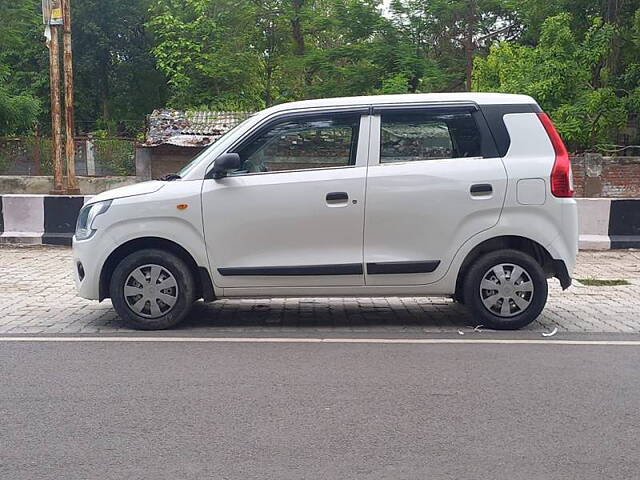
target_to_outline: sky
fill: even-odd
[[[384,16],[389,17],[390,15],[390,6],[391,0],[383,0],[382,3],[382,11]]]

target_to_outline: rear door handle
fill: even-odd
[[[347,202],[348,200],[348,194],[345,192],[331,192],[326,195],[326,201],[329,203],[338,203]]]
[[[493,189],[491,184],[473,184],[470,188],[470,192],[472,196],[479,196],[488,195],[492,193]]]

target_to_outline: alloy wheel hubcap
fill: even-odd
[[[174,308],[178,298],[178,286],[174,276],[164,267],[154,264],[148,264],[136,268],[129,274],[124,286],[124,297],[128,307],[136,314],[148,318],[158,318],[166,314]]]
[[[527,271],[518,265],[507,263],[502,263],[491,268],[485,273],[480,284],[480,297],[484,306],[493,314],[502,317],[512,317],[525,311],[530,305],[533,299],[534,289],[533,282]]]

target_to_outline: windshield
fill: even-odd
[[[186,165],[180,170],[175,174],[181,177],[182,177],[190,171],[199,161],[202,157],[206,155],[210,148],[211,147],[207,147],[198,154]]]
[[[197,155],[186,165],[179,171],[175,173],[181,177],[183,177],[195,167],[203,157],[207,155],[213,145],[220,142],[224,140],[234,132],[247,123],[256,114],[252,114],[244,120],[229,130],[216,140],[213,144],[206,148]]]

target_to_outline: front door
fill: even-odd
[[[240,154],[242,165],[240,170],[220,180],[208,179],[204,181],[202,196],[204,230],[211,271],[216,285],[222,287],[298,287],[364,285],[362,255],[367,149],[369,118],[356,112],[327,113],[308,115],[289,115],[275,119],[260,127],[232,150]]]
[[[364,256],[367,285],[412,285],[433,283],[445,274],[457,250],[474,235],[493,226],[498,222],[506,192],[506,172],[481,114],[474,105],[445,107],[379,108],[372,119],[371,157],[367,185]]]

